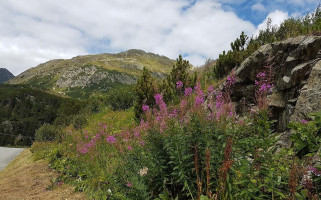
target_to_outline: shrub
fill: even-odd
[[[61,131],[60,128],[54,125],[46,124],[45,124],[42,126],[36,131],[35,138],[36,141],[52,141],[56,139],[60,139],[61,135]]]
[[[88,121],[86,117],[87,116],[81,115],[75,115],[73,118],[72,125],[73,123],[74,128],[78,129],[82,129],[86,124],[87,126]]]

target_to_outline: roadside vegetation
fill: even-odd
[[[304,119],[290,124],[292,147],[285,149],[277,146],[280,135],[273,130],[273,122],[269,118],[270,114],[268,97],[274,85],[269,64],[256,76],[255,105],[243,108],[238,113],[231,99],[236,78],[232,69],[238,65],[258,47],[269,42],[277,41],[303,34],[316,34],[321,28],[321,11],[319,7],[316,12],[301,19],[289,19],[282,23],[280,27],[270,27],[260,32],[259,37],[249,39],[243,34],[231,44],[232,50],[222,54],[216,62],[208,61],[208,65],[215,64],[212,71],[207,69],[202,74],[191,71],[189,62],[179,56],[169,75],[161,82],[153,79],[149,71],[145,68],[135,87],[115,90],[105,96],[94,96],[71,118],[66,115],[60,120],[55,120],[54,125],[45,125],[36,132],[37,141],[33,143],[31,150],[36,160],[47,159],[54,170],[59,173],[59,177],[52,184],[53,188],[69,183],[75,186],[76,190],[86,193],[89,199],[151,199],[160,200],[183,199],[205,200],[210,199],[220,200],[235,199],[320,199],[321,189],[321,168],[320,161],[321,129],[321,111],[311,114],[311,121]],[[66,104],[65,108],[67,113],[70,104]],[[60,126],[59,130],[50,126]]]

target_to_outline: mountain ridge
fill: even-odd
[[[93,55],[83,55],[74,57],[70,59],[54,59],[27,70],[8,82],[10,84],[28,84],[36,88],[42,89],[76,98],[87,98],[94,92],[104,92],[114,88],[134,84],[145,66],[155,78],[164,78],[170,71],[175,62],[175,61],[163,56],[151,53],[147,53],[143,50],[131,49],[130,50],[114,54],[110,53],[106,53]]]

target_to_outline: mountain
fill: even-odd
[[[3,83],[13,78],[14,76],[13,74],[6,69],[4,68],[0,68],[0,83]]]
[[[93,92],[104,92],[114,88],[134,84],[141,73],[143,68],[144,67],[148,68],[154,77],[162,78],[168,73],[169,73],[175,61],[172,60],[164,56],[160,56],[152,53],[147,53],[141,50],[132,49],[127,51],[115,54],[103,53],[105,54],[79,56],[69,59],[64,59],[52,60],[45,63],[41,64],[22,73],[8,82],[10,84],[28,84],[34,87],[76,98],[88,98]]]

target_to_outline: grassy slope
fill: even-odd
[[[68,199],[86,199],[85,195],[81,193],[74,192],[74,188],[72,186],[64,184],[56,189],[50,190],[45,189],[51,184],[51,180],[58,176],[57,174],[51,170],[48,166],[48,162],[43,160],[34,162],[32,158],[32,155],[29,149],[26,149],[0,173],[0,194],[1,200],[24,199],[24,200],[33,199],[49,199],[53,200]]]
[[[122,85],[117,82],[110,82],[109,80],[98,82],[100,83],[83,88],[75,88],[70,91],[69,90],[71,88],[60,88],[56,87],[56,81],[69,69],[73,67],[79,68],[80,67],[84,68],[94,66],[103,71],[107,71],[118,76],[121,74],[136,78],[140,75],[144,66],[149,69],[155,77],[163,77],[164,75],[169,73],[174,63],[174,61],[164,56],[160,56],[155,54],[149,53],[139,50],[128,50],[128,51],[116,54],[103,54],[79,56],[70,59],[62,60],[64,59],[52,60],[39,65],[26,71],[9,81],[10,84],[29,84],[35,87],[55,92],[56,93],[62,93],[67,92],[67,96],[78,97],[77,94],[86,98],[89,96],[80,93],[84,93],[79,89],[85,90],[87,94],[95,90],[101,90],[101,88],[112,88]]]

